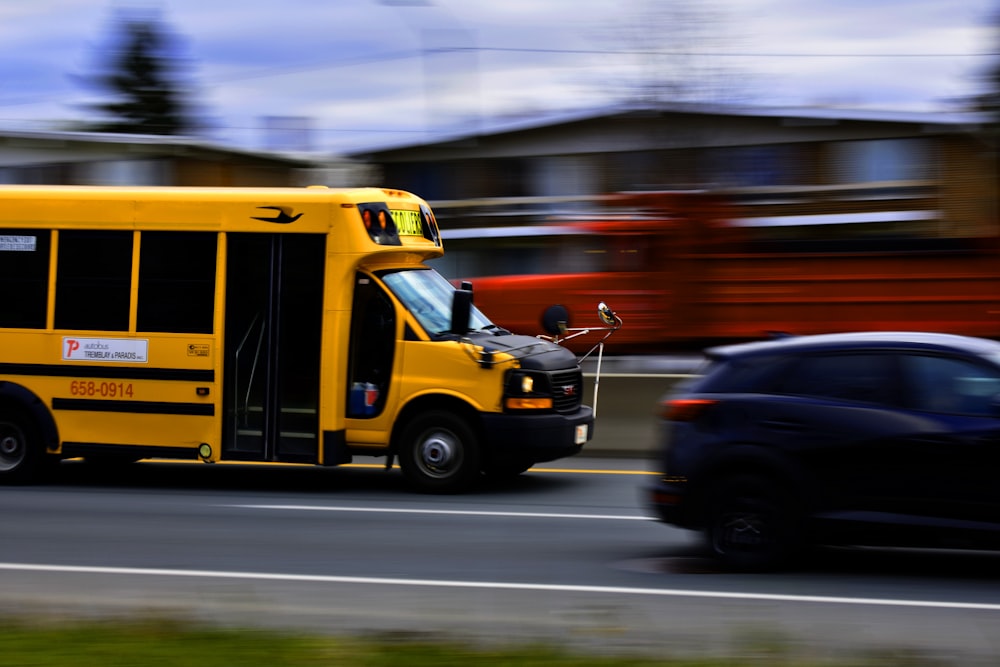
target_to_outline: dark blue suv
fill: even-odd
[[[991,340],[933,333],[866,332],[781,338],[709,349],[703,372],[662,401],[662,475],[645,491],[648,504],[662,523],[703,531],[710,552],[732,569],[766,570],[788,563],[801,547],[812,544],[833,544],[965,548],[1000,548],[1000,343]]]

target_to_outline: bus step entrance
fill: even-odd
[[[301,456],[318,454],[318,421],[317,410],[313,408],[283,408],[280,412],[277,433],[277,459],[281,459],[283,455]],[[265,459],[265,443],[264,414],[261,406],[250,406],[244,414],[239,417],[235,433],[234,451],[242,453],[254,453]]]

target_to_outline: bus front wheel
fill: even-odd
[[[0,412],[0,483],[14,484],[29,482],[33,477],[40,462],[42,455],[38,448],[38,442],[30,423],[7,412]]]
[[[480,458],[479,441],[474,431],[466,421],[448,412],[436,410],[415,417],[403,430],[399,450],[400,465],[408,482],[418,490],[423,492],[452,493],[466,490],[478,477],[480,470]]]

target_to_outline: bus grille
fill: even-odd
[[[577,411],[582,403],[583,385],[583,375],[580,369],[558,371],[551,374],[553,397],[553,404],[556,411],[560,413],[569,413]]]

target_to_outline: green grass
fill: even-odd
[[[0,618],[0,666],[5,667],[161,667],[314,667],[337,666],[380,667],[515,667],[720,667],[734,665],[764,665],[779,667],[922,667],[945,664],[906,654],[872,655],[842,660],[805,660],[785,654],[779,642],[751,648],[741,657],[653,659],[618,655],[579,655],[549,646],[475,647],[446,642],[435,643],[419,638],[397,635],[368,638],[345,638],[274,631],[221,629],[165,620],[66,622],[53,619],[23,622]]]

